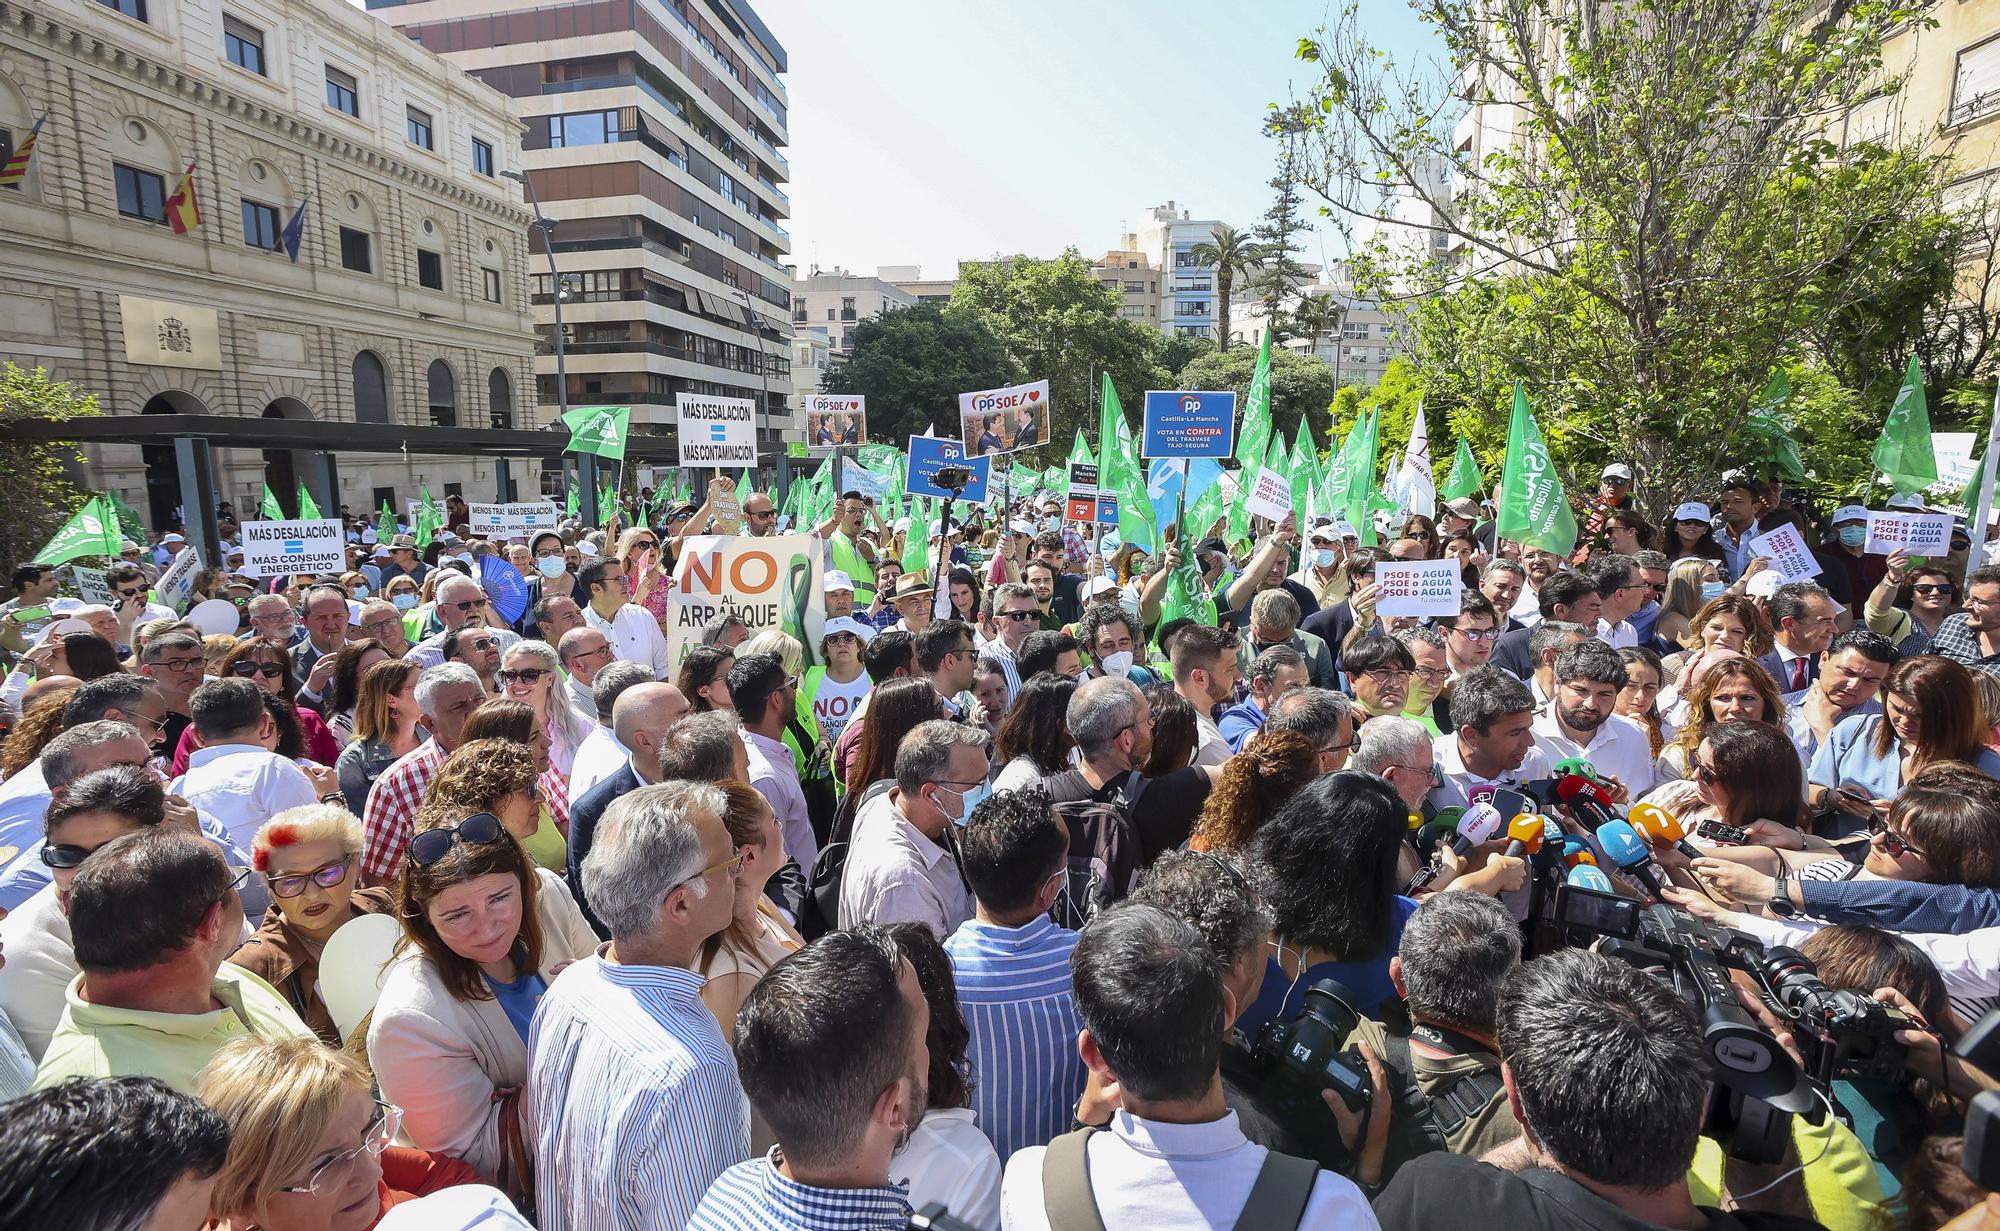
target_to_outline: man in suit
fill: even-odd
[[[1375,549],[1357,548],[1348,554],[1342,565],[1347,575],[1349,598],[1306,616],[1300,626],[1303,631],[1313,634],[1325,643],[1337,669],[1342,646],[1355,624],[1352,596],[1359,590],[1373,585],[1375,570],[1380,554]]]
[[[589,850],[598,820],[613,801],[637,787],[661,782],[660,745],[670,729],[689,713],[690,704],[678,688],[668,683],[654,682],[632,685],[619,694],[612,708],[612,734],[629,753],[627,764],[571,802],[568,838],[568,876],[572,889],[590,924],[602,935],[608,934],[590,912],[581,879],[581,863]]]
[[[306,636],[290,648],[291,676],[299,685],[297,700],[308,705],[317,705],[330,681],[335,657],[346,641],[350,616],[345,592],[332,585],[314,585],[306,592],[304,603]]]
[[[1596,630],[1601,615],[1602,601],[1597,583],[1576,573],[1565,570],[1551,576],[1542,583],[1538,596],[1541,619],[1577,624],[1587,630]],[[1523,628],[1501,635],[1490,661],[1524,681],[1533,676],[1537,663],[1529,645],[1533,628]]]
[[[1820,656],[1836,634],[1839,605],[1823,587],[1811,581],[1797,581],[1780,586],[1769,600],[1768,611],[1775,633],[1775,648],[1758,660],[1774,678],[1788,705],[1818,678]]]

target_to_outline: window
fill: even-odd
[[[224,39],[226,56],[230,62],[248,71],[262,75],[266,75],[263,31],[230,15],[224,14]]]
[[[102,5],[130,18],[143,22],[148,20],[145,0],[98,0]]]
[[[614,109],[550,117],[550,148],[556,148],[617,142],[623,139],[618,111]]]
[[[473,168],[476,173],[489,177],[493,176],[493,151],[490,143],[474,138],[471,143]]]
[[[455,379],[449,366],[442,359],[433,361],[427,372],[428,406],[433,426],[449,427],[456,426],[456,402]]]
[[[510,378],[504,369],[494,367],[489,375],[489,419],[491,428],[505,430],[514,428]]]
[[[442,265],[442,254],[434,251],[419,249],[417,253],[417,263],[418,281],[421,286],[430,289],[442,291],[444,287],[444,279]]]
[[[432,118],[430,114],[411,105],[407,110],[407,138],[410,143],[428,150],[434,149],[432,126]]]
[[[792,305],[794,323],[805,323],[808,319],[806,302],[801,298],[794,297]]]
[[[281,227],[278,210],[273,206],[245,199],[241,203],[243,226],[246,245],[254,249],[278,250]]]
[[[1123,283],[1125,293],[1144,293],[1146,283],[1142,280],[1128,280]]]
[[[1949,119],[1950,124],[1964,123],[1984,115],[2000,107],[2000,39],[1990,39],[1985,42],[1959,52],[1956,62]]]
[[[840,319],[844,321],[852,321],[856,319],[855,297],[843,297]]]
[[[124,216],[161,224],[166,224],[164,179],[160,174],[114,163],[114,175],[119,213]]]
[[[364,273],[372,273],[371,239],[368,233],[343,226],[339,228],[339,239],[342,267],[347,270]]]
[[[497,304],[502,303],[502,295],[501,276],[499,271],[491,268],[482,269],[485,300]]]
[[[328,65],[325,70],[326,96],[328,105],[334,109],[359,118],[358,87],[356,79],[352,74]]]
[[[837,319],[837,310],[829,307],[826,311],[826,319],[832,321]]]

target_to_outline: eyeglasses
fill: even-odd
[[[636,540],[633,545],[635,550],[657,550],[659,546],[657,540],[649,539]]]
[[[379,637],[388,631],[401,628],[402,624],[401,620],[397,618],[386,618],[360,625],[363,631]]]
[[[746,512],[746,517],[761,519],[775,519],[778,515],[775,509],[767,510],[751,510]]]
[[[201,668],[204,664],[204,660],[199,657],[182,658],[158,660],[150,665],[175,672]]]
[[[330,889],[342,883],[347,877],[353,858],[350,856],[325,864],[308,873],[277,875],[266,875],[267,882],[274,896],[285,899],[298,897],[305,891],[309,883],[324,889]]]
[[[519,682],[532,686],[538,684],[543,677],[551,673],[545,668],[526,668],[513,670],[503,669],[497,673],[499,681],[504,684]]]
[[[229,866],[231,877],[228,883],[228,889],[240,891],[247,883],[253,872],[251,867]]]
[[[1892,858],[1899,858],[1906,854],[1918,858],[1924,858],[1924,852],[1895,831],[1888,828],[1886,822],[1877,817],[1870,820],[1870,833],[1873,838],[1879,839],[1882,850]]]
[[[474,610],[482,609],[487,606],[487,599],[481,598],[475,600],[446,604],[462,613],[468,613]]]
[[[164,717],[156,717],[140,712],[134,712],[130,716],[135,723],[150,729],[156,736],[165,730],[166,721]]]
[[[1039,619],[1039,611],[1010,611],[999,613],[999,618],[1017,622]]]
[[[43,865],[52,869],[74,869],[103,845],[88,847],[73,845],[44,844],[38,854]]]
[[[1951,583],[1937,583],[1935,584],[1916,584],[1911,587],[1914,594],[1930,595],[1935,594],[1952,594],[1955,588]]]
[[[1407,682],[1413,673],[1409,670],[1384,668],[1366,671],[1359,673],[1379,684],[1389,684]]]
[[[1321,755],[1330,755],[1338,753],[1352,754],[1357,751],[1361,745],[1358,735],[1345,744],[1333,744],[1319,747],[1314,750]]]
[[[498,642],[491,637],[465,642],[462,648],[477,652],[485,652],[494,649]]]
[[[270,679],[280,678],[285,671],[284,665],[273,663],[258,663],[243,661],[232,665],[229,670],[232,676],[244,678],[259,676]]]
[[[402,1110],[394,1105],[375,1100],[376,1111],[363,1132],[361,1144],[355,1148],[335,1154],[311,1172],[305,1184],[283,1187],[279,1192],[318,1195],[333,1192],[346,1179],[354,1164],[363,1155],[380,1155],[400,1130]]]
[[[1429,683],[1435,685],[1441,685],[1450,678],[1450,672],[1447,668],[1427,669],[1418,668],[1412,673]]]
[[[505,830],[498,818],[491,813],[481,812],[469,816],[457,824],[426,830],[413,836],[408,845],[408,860],[417,867],[429,867],[441,861],[450,851],[454,841],[476,846],[491,845],[499,841]]]
[[[746,857],[740,847],[731,857],[709,867],[679,883],[675,887],[699,881],[719,870],[725,870],[732,879],[741,868]]]

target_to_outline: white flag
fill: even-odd
[[[1412,423],[1409,443],[1402,460],[1397,495],[1408,513],[1434,518],[1436,505],[1436,491],[1427,439],[1427,428],[1421,400]]]

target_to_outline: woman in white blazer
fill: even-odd
[[[428,806],[419,812],[398,889],[405,935],[377,1002],[368,1035],[369,1059],[385,1099],[403,1109],[403,1129],[413,1146],[463,1159],[491,1180],[501,1168],[503,1100],[525,1084],[528,1071],[527,1035],[535,1004],[562,967],[591,953],[598,943],[562,879],[538,867],[492,813]]]

